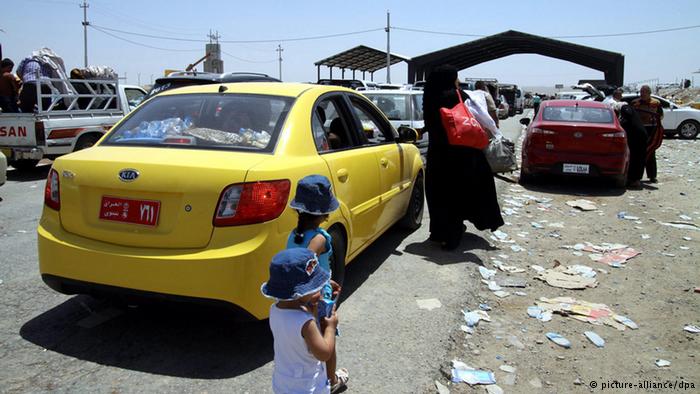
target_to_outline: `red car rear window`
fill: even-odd
[[[596,123],[613,123],[613,113],[611,109],[605,108],[586,107],[578,106],[548,106],[543,109],[542,119],[546,121],[563,122]]]

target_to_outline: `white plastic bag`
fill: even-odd
[[[465,104],[483,128],[493,138],[498,137],[502,137],[501,133],[498,129],[493,119],[488,112],[488,108],[485,96],[486,92],[479,90],[475,91],[469,91],[465,92],[469,95],[469,100],[465,100]]]
[[[491,140],[488,146],[484,150],[484,152],[493,172],[496,173],[510,172],[517,169],[517,161],[515,157],[515,144],[501,135],[491,139]]]

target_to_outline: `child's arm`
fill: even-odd
[[[306,322],[302,328],[302,335],[306,343],[309,350],[317,360],[325,362],[329,360],[334,353],[335,345],[335,335],[338,322],[338,318],[334,308],[332,315],[328,318],[322,320],[322,333],[319,329],[313,319]]]
[[[319,255],[323,254],[327,251],[326,246],[327,240],[323,234],[316,234],[309,243],[308,248],[309,249]]]

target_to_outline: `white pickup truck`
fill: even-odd
[[[41,78],[42,89],[37,89],[37,110],[33,113],[0,113],[0,150],[7,158],[9,165],[19,170],[32,168],[43,158],[52,158],[91,146],[118,121],[137,106],[146,94],[144,90],[136,86],[119,85],[116,80],[66,80]],[[62,94],[51,88],[51,84],[67,82],[72,85],[72,92]]]

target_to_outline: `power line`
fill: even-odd
[[[459,33],[449,32],[435,31],[418,29],[398,27],[396,26],[391,26],[391,29],[415,32],[434,34],[448,35],[455,36],[481,37],[485,37],[485,35],[474,34],[466,33]]]
[[[221,40],[220,43],[259,43],[282,42],[302,41],[322,39],[353,35],[354,35],[383,30],[385,28],[377,28],[373,29],[369,29],[365,30],[324,35],[302,37],[281,39],[251,40]],[[175,41],[196,42],[208,42],[207,40],[197,39],[191,39],[179,37],[172,37],[138,33],[115,29],[102,26],[96,26],[105,30],[125,34],[149,38]]]
[[[638,35],[658,33],[691,29],[700,28],[700,25],[694,25],[692,26],[688,26],[682,27],[653,30],[635,32],[619,33],[602,34],[590,35],[566,36],[554,36],[550,38],[585,38],[608,37]]]
[[[136,45],[149,48],[154,49],[173,52],[201,52],[201,49],[180,49],[162,48],[136,42],[113,34],[106,31],[102,30],[103,29],[92,24],[90,24],[89,27],[101,32],[102,33],[123,41]]]
[[[270,63],[278,61],[276,60],[278,59],[268,60],[253,60],[241,58],[226,52],[222,50],[221,53],[222,53],[230,57],[240,61],[251,63]]]
[[[143,23],[138,20],[121,16],[113,11],[106,12],[105,10],[101,10],[95,7],[94,6],[92,12],[108,17],[112,19],[119,19],[123,23],[129,24],[135,26],[139,28],[157,32],[161,33],[172,34],[181,34],[187,36],[193,36],[201,37],[203,33],[185,33],[181,31],[177,32],[173,30],[168,30],[159,28],[155,25]]]

